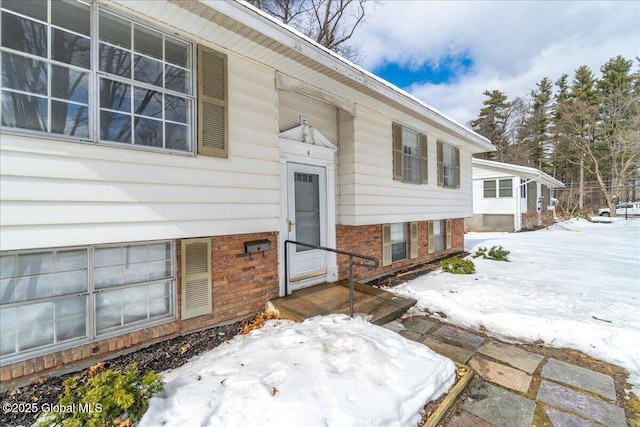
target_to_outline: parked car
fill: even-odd
[[[616,215],[619,216],[627,214],[628,215],[636,215],[640,216],[640,202],[627,202],[621,203],[616,205]],[[610,209],[607,207],[598,210],[598,215],[607,217],[610,216]]]

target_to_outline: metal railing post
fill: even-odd
[[[364,267],[370,269],[377,269],[379,265],[379,261],[374,257],[365,255],[326,247],[289,240],[285,240],[284,245],[285,254],[284,255],[284,280],[285,296],[288,295],[289,287],[289,259],[288,244],[293,244],[335,253],[349,256],[349,277],[350,299],[350,316],[354,317],[354,279],[353,266],[355,265]],[[355,257],[368,261],[372,263],[361,262],[352,260]]]
[[[349,255],[349,277],[350,283],[349,281],[350,287],[350,317],[352,317],[353,319],[354,313],[354,284],[353,263],[353,256]]]

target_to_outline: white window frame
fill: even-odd
[[[527,181],[524,179],[520,179],[520,197],[526,199],[527,197]]]
[[[403,150],[402,173],[402,181],[406,183],[421,184],[422,181],[420,139],[420,134],[412,129],[402,126],[402,146]],[[409,166],[413,163],[414,167]]]
[[[390,223],[391,231],[391,262],[393,263],[403,261],[408,259],[407,246],[408,246],[407,237],[407,227],[406,223]],[[394,258],[394,250],[393,252],[394,245],[404,245],[404,258]],[[402,239],[398,239],[398,235],[402,232]],[[393,238],[395,234],[395,239]]]
[[[82,297],[85,301],[84,326],[85,334],[66,340],[57,342],[54,334],[54,343],[31,348],[23,351],[16,351],[1,356],[2,365],[68,348],[155,325],[176,320],[176,290],[175,241],[166,240],[162,241],[132,242],[116,244],[61,248],[40,249],[36,250],[2,252],[3,262],[19,262],[19,257],[32,254],[57,254],[74,251],[86,251],[86,267],[80,271],[86,271],[86,285],[85,289],[62,295],[54,295],[0,303],[0,313],[5,314],[11,309],[29,308],[39,304],[53,303],[54,313],[56,309],[55,302]],[[169,263],[170,274],[165,277],[144,280],[112,286],[100,287],[96,285],[97,277],[97,270],[95,252],[99,250],[114,248],[130,248],[148,245],[166,245],[170,245],[169,253],[163,261]],[[168,306],[168,311],[159,315],[125,323],[104,330],[99,332],[97,322],[97,301],[100,296],[109,293],[143,288],[157,285],[163,283],[168,287],[168,292],[156,299],[166,298]],[[16,311],[16,324],[14,332],[24,328],[25,324],[21,324]],[[10,275],[5,274],[4,280],[19,280],[22,276]],[[57,315],[53,313],[52,326],[55,329],[58,320]],[[147,317],[149,314],[149,293],[145,301],[147,305]],[[35,325],[43,322],[27,322],[26,325]],[[122,320],[124,313],[121,307],[120,314]],[[163,262],[159,257],[155,262]],[[138,265],[146,263],[142,261]]]
[[[90,42],[90,68],[86,69],[52,59],[51,35],[57,27],[52,23],[51,12],[51,2],[47,2],[47,21],[41,21],[3,9],[3,13],[7,13],[44,24],[47,29],[47,57],[42,57],[0,46],[2,53],[30,59],[36,59],[46,64],[48,71],[46,79],[48,90],[47,95],[37,95],[47,101],[47,120],[49,124],[46,130],[36,130],[2,125],[2,132],[42,137],[44,135],[52,139],[112,146],[122,148],[192,155],[196,152],[195,105],[196,74],[195,59],[195,42],[175,35],[172,31],[160,29],[156,26],[93,2],[73,0],[89,8],[91,37]],[[167,61],[166,40],[170,40],[187,47],[187,62],[183,68],[190,76],[185,80],[186,93],[135,80],[133,75],[129,78],[110,74],[100,71],[100,61],[99,18],[101,13],[112,15],[128,22],[133,28],[143,28],[158,34],[162,37],[163,58],[161,59],[163,79],[167,65],[176,66]],[[131,96],[130,112],[124,113],[132,118],[131,139],[135,134],[134,124],[136,120],[146,120],[162,124],[162,147],[132,143],[102,140],[100,134],[100,113],[107,110],[101,108],[100,93],[101,80],[107,77],[111,80],[137,87],[141,90],[154,91],[160,94],[162,101],[160,110],[152,114],[160,114],[160,118],[135,114],[135,95]],[[88,130],[86,134],[76,136],[63,133],[53,133],[51,127],[52,102],[61,102],[52,95],[52,78],[51,69],[55,66],[88,73]],[[166,128],[172,126],[176,129],[182,126],[186,128],[186,149],[167,148],[165,144]],[[168,97],[174,100],[183,99],[185,103],[184,123],[179,124],[181,118],[173,121],[167,117],[167,107],[169,102]],[[20,91],[2,86],[2,93],[19,95]],[[134,67],[133,63],[134,47],[129,48],[131,54],[132,72]],[[63,100],[69,104],[86,106],[75,101]],[[0,101],[0,117],[4,106]],[[21,94],[29,95],[26,91]],[[133,34],[131,38],[135,41]]]
[[[483,181],[483,198],[513,198],[513,181],[511,178],[503,179],[505,178],[491,179]],[[500,185],[504,183],[508,184],[504,186]]]
[[[458,184],[456,181],[456,149],[454,146],[444,143],[442,148],[443,152],[443,187],[448,188],[456,188]]]

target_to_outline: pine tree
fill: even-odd
[[[499,90],[493,90],[482,93],[488,98],[483,103],[484,107],[480,111],[478,118],[471,122],[472,128],[481,135],[487,138],[495,145],[497,149],[495,153],[489,153],[483,157],[504,161],[505,154],[509,145],[508,128],[507,128],[511,103],[507,101],[507,95]]]

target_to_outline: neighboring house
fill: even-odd
[[[545,226],[552,224],[554,216],[554,205],[552,197],[552,190],[563,188],[563,183],[543,172],[534,168],[474,158],[473,163],[473,216],[466,220],[466,228],[471,231],[517,231]]]
[[[284,240],[291,239],[375,256],[383,262],[378,271],[357,270],[357,278],[367,279],[463,250],[464,218],[471,216],[471,155],[494,149],[489,141],[393,86],[337,56],[247,4],[223,1],[97,1],[2,2],[1,219],[0,345],[1,381],[11,381],[109,356],[179,334],[238,319],[264,309],[266,300],[284,295]],[[322,251],[290,248],[292,289],[346,277],[347,258]]]

